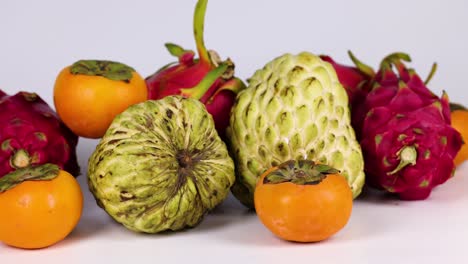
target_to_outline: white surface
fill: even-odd
[[[389,198],[373,192],[362,196],[355,202],[350,220],[344,229],[330,239],[320,243],[310,244],[289,243],[276,238],[262,225],[254,213],[247,210],[231,197],[207,217],[198,227],[181,232],[151,235],[137,234],[127,230],[110,219],[95,203],[85,184],[85,177],[81,176],[80,180],[85,194],[85,208],[81,221],[73,233],[65,240],[47,249],[31,251],[16,249],[0,245],[1,262],[10,264],[35,262],[44,263],[134,263],[152,261],[159,263],[313,263],[467,263],[466,240],[468,236],[468,191],[468,163],[465,163],[453,178],[444,185],[434,190],[430,198],[424,201],[405,202]],[[79,152],[82,157],[91,154],[93,142],[86,140],[81,146]]]
[[[65,241],[45,250],[27,251],[0,246],[0,263],[125,263],[138,260],[160,263],[274,263],[282,261],[328,263],[467,263],[466,239],[468,235],[468,163],[458,170],[454,178],[435,190],[428,200],[416,202],[403,202],[373,194],[364,196],[357,200],[349,223],[339,234],[324,243],[314,244],[297,244],[284,242],[272,236],[261,224],[253,213],[247,211],[231,197],[194,229],[172,234],[154,235],[135,234],[112,222],[103,211],[96,206],[87,188],[84,174],[79,179],[86,197],[83,216],[77,228]],[[384,56],[393,51],[409,52],[413,59],[412,65],[425,77],[434,61],[438,62],[439,68],[430,86],[438,94],[445,89],[453,100],[467,104],[466,76],[468,67],[468,15],[468,1],[356,1],[308,1],[293,0],[283,1],[211,0],[208,6],[205,29],[206,46],[218,50],[222,57],[230,56],[236,63],[237,76],[245,79],[271,59],[285,52],[295,53],[304,50],[332,55],[339,62],[350,63],[345,53],[350,48],[360,59],[375,67]],[[192,33],[192,16],[195,0],[171,1],[55,1],[49,0],[37,1],[3,0],[0,10],[0,88],[9,93],[25,90],[38,92],[52,107],[52,87],[59,70],[79,59],[107,59],[125,62],[146,76],[172,59],[162,46],[166,42],[175,42],[187,48],[195,48]],[[86,173],[86,162],[96,144],[95,140],[79,139],[78,152],[82,172]]]

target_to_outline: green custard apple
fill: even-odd
[[[233,162],[228,153],[227,147],[217,134],[212,117],[199,100],[178,96],[169,96],[159,100],[151,100],[134,105],[116,117],[89,159],[88,185],[98,204],[114,219],[129,229],[138,232],[155,233],[167,230],[178,230],[188,227],[194,227],[202,220],[203,216],[226,198],[235,179]]]
[[[263,172],[272,167],[291,159],[308,159],[327,164],[339,170],[347,180],[355,198],[360,194],[365,178],[362,152],[350,122],[350,110],[348,106],[348,97],[345,90],[340,83],[331,64],[308,52],[303,52],[297,55],[287,54],[276,58],[254,73],[250,79],[247,89],[240,92],[232,109],[228,131],[230,150],[236,164],[236,181],[231,191],[244,205],[253,208],[253,195],[257,179]]]

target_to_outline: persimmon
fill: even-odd
[[[132,68],[122,63],[110,61],[88,60],[80,60],[71,65],[64,68],[58,75],[55,82],[53,98],[56,110],[59,116],[68,127],[77,135],[88,138],[99,138],[103,136],[115,116],[122,112],[130,106],[137,103],[147,100],[148,91],[144,80],[139,73]]]
[[[459,151],[456,156],[454,160],[455,165],[457,166],[464,162],[464,161],[468,159],[468,110],[463,106],[455,103],[451,103],[451,124],[461,135],[463,139],[464,143]]]
[[[67,237],[76,226],[81,216],[83,205],[83,195],[77,180],[69,173],[52,164],[47,164],[34,167],[30,167],[19,169],[0,178],[0,241],[11,246],[26,249],[35,249],[47,247],[57,243]]]
[[[347,223],[351,215],[353,202],[352,192],[345,178],[336,170],[324,164],[317,164],[309,160],[290,160],[272,168],[263,173],[257,183],[254,194],[254,201],[256,213],[263,224],[275,235],[285,240],[299,242],[317,242],[327,239],[342,229]]]

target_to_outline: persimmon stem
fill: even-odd
[[[119,81],[130,82],[133,76],[134,69],[124,64],[118,62],[101,60],[81,60],[74,63],[70,68],[70,73],[76,75],[78,74],[92,76],[101,76],[106,78],[110,80]]]
[[[264,184],[276,184],[280,183],[289,182],[300,185],[312,185],[319,184],[322,180],[326,178],[327,174],[334,174],[339,173],[339,171],[327,165],[323,164],[317,164],[311,160],[289,160],[279,165],[276,170],[271,171],[269,174],[264,177]]]

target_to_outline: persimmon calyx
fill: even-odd
[[[57,177],[59,173],[60,169],[57,165],[48,163],[42,165],[23,167],[25,168],[20,168],[14,171],[7,174],[0,179],[0,194],[20,184],[25,181],[32,181],[51,180]]]
[[[136,72],[133,68],[122,63],[112,61],[102,60],[80,60],[73,64],[70,68],[70,73],[74,75],[80,74],[84,75],[93,76],[99,76],[104,77],[111,80],[118,81],[130,82],[133,76],[132,72]]]
[[[311,160],[288,160],[280,165],[265,176],[263,182],[265,184],[277,184],[281,183],[290,182],[299,185],[314,185],[318,184],[327,177],[328,174],[334,174],[341,173],[336,169],[324,164],[318,164]]]

